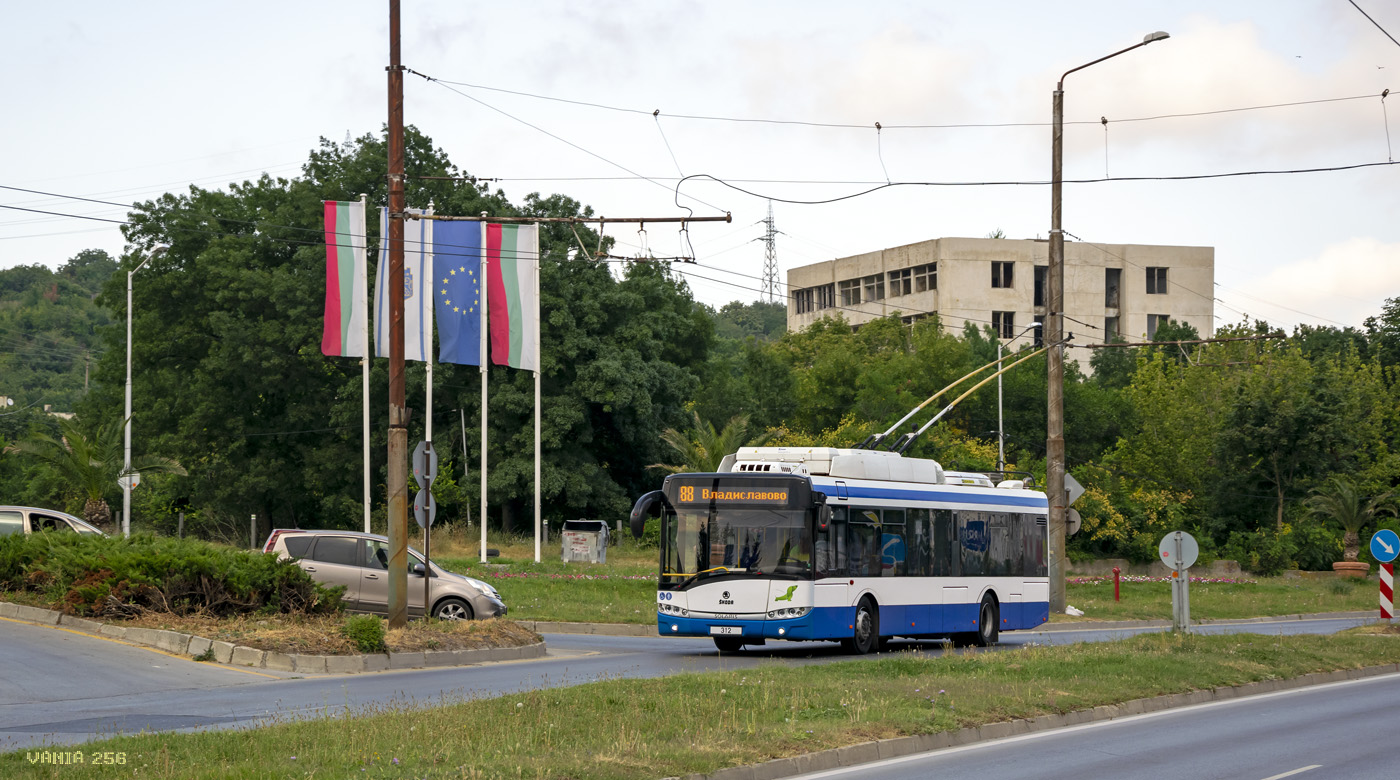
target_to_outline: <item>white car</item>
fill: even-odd
[[[388,540],[384,536],[351,531],[325,530],[275,529],[262,549],[294,560],[318,582],[324,585],[345,587],[344,601],[348,610],[384,615],[388,610]],[[444,619],[464,619],[502,617],[508,612],[497,590],[487,582],[446,571],[433,562],[430,582],[431,616]],[[422,616],[424,612],[424,577],[426,572],[422,556],[410,547],[407,598],[409,616]]]
[[[20,506],[0,506],[0,536],[7,536],[13,534],[28,534],[48,532],[105,535],[102,531],[86,522],[66,513],[44,509]]]

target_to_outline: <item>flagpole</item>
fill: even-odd
[[[479,355],[481,386],[480,477],[481,481],[479,518],[481,526],[480,563],[487,563],[487,428],[488,411],[487,390],[488,375],[487,334],[488,319],[487,314],[488,299],[487,260],[487,231],[484,211],[480,225],[482,233],[479,244],[481,248],[479,286],[480,284],[480,351]]]
[[[425,231],[434,223],[426,220],[426,227],[420,227],[420,259],[422,259],[418,293],[420,301],[427,302],[426,311],[420,302],[420,317],[427,319],[422,324],[424,331],[425,388],[425,440],[428,450],[432,450],[433,430],[433,373],[434,369],[433,344],[435,321],[435,308],[431,294],[435,271],[435,255],[425,256],[428,251],[423,240]],[[431,568],[430,526],[426,522],[423,527],[424,565],[424,619],[428,617],[432,605],[430,591],[432,575]],[[426,214],[430,217],[434,212],[434,203],[430,201]],[[436,474],[430,474],[425,477],[431,480]]]
[[[369,314],[372,304],[367,305],[361,328],[362,380],[362,444],[364,533],[371,533],[371,518],[372,514],[371,495],[370,419],[370,366],[372,354],[369,347]],[[368,300],[372,301],[368,280],[368,262],[363,263],[365,282],[365,293]],[[364,251],[367,259],[368,253],[368,234],[366,228],[359,238],[364,244]],[[367,214],[367,194],[360,194],[361,212]]]
[[[535,563],[541,563],[541,376],[540,347],[541,340],[540,327],[540,287],[539,272],[540,268],[539,253],[539,223],[535,223],[535,240],[533,268],[534,284],[534,320],[536,337],[534,347],[534,392],[534,456]]]

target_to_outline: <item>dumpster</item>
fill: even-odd
[[[609,529],[605,521],[589,520],[570,520],[564,522],[562,533],[562,561],[567,564],[571,562],[605,563]]]

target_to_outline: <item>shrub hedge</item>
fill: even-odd
[[[326,613],[342,610],[341,588],[324,588],[291,561],[279,560],[273,555],[223,547],[196,540],[183,540],[143,534],[126,539],[91,535],[43,533],[0,537],[0,589],[33,591],[44,595],[54,607],[72,615],[119,616],[149,611],[222,616],[252,613]]]

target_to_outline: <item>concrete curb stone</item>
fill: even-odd
[[[471,665],[492,661],[540,658],[546,656],[547,648],[544,642],[515,647],[343,656],[302,655],[265,651],[168,630],[118,626],[72,616],[55,611],[0,601],[0,616],[48,625],[63,625],[77,631],[152,647],[174,654],[197,656],[211,650],[214,661],[218,663],[305,674],[349,674],[376,671]],[[572,624],[585,627],[591,624]]]

